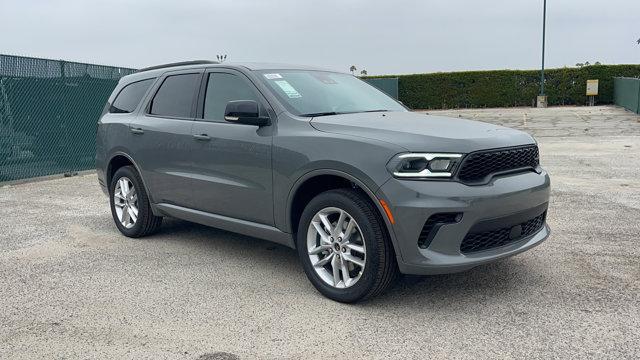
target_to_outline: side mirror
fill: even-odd
[[[228,102],[225,109],[225,113],[224,117],[226,121],[236,123],[258,126],[268,125],[271,120],[267,117],[260,117],[259,112],[259,107],[257,102],[252,100],[237,100]]]

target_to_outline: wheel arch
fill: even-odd
[[[145,192],[151,203],[154,213],[156,212],[153,199],[153,195],[150,191],[144,179],[141,169],[131,156],[126,153],[122,152],[116,152],[110,157],[106,167],[105,174],[106,185],[108,190],[106,191],[110,191],[111,181],[113,176],[118,169],[124,166],[133,166],[138,173],[143,184]]]
[[[313,197],[322,192],[333,189],[349,187],[361,190],[367,197],[377,210],[384,223],[386,232],[391,240],[396,256],[399,254],[399,248],[397,247],[395,234],[391,223],[374,191],[361,180],[352,175],[342,171],[330,169],[318,169],[306,173],[295,182],[288,196],[286,212],[286,226],[294,236],[297,232],[298,223],[304,207]],[[318,183],[322,185],[316,187]]]

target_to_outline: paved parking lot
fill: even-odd
[[[181,221],[167,221],[159,235],[134,241],[120,235],[112,223],[106,198],[101,192],[93,175],[0,187],[0,358],[175,358],[182,359],[245,358],[515,358],[585,358],[638,359],[640,349],[640,117],[615,107],[569,108],[542,109],[521,108],[431,112],[495,122],[522,129],[538,136],[544,166],[551,172],[553,191],[548,219],[553,232],[549,240],[530,252],[464,273],[425,277],[406,277],[387,294],[365,303],[347,306],[323,298],[307,280],[293,250],[267,242]]]

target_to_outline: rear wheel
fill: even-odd
[[[397,277],[398,271],[394,252],[379,213],[362,193],[351,189],[338,189],[322,193],[310,201],[303,212],[298,229],[297,240],[297,247],[306,275],[315,287],[324,295],[334,300],[347,303],[359,301],[379,294],[389,287]]]
[[[152,212],[149,200],[139,175],[135,168],[131,166],[125,166],[118,169],[115,173],[111,181],[110,188],[110,199],[112,215],[115,223],[120,232],[126,236],[135,238],[149,235],[155,233],[160,227],[162,221],[162,217],[157,217]]]

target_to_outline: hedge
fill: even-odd
[[[540,70],[497,70],[493,71],[477,71],[421,74],[372,76],[367,78],[399,77],[399,100],[412,109],[482,108],[491,107],[532,106],[539,92],[540,82]],[[549,105],[582,105],[587,103],[586,84],[587,79],[599,79],[599,87],[598,104],[610,104],[614,102],[613,89],[613,77],[640,77],[640,65],[592,65],[578,68],[545,69],[545,90]]]

